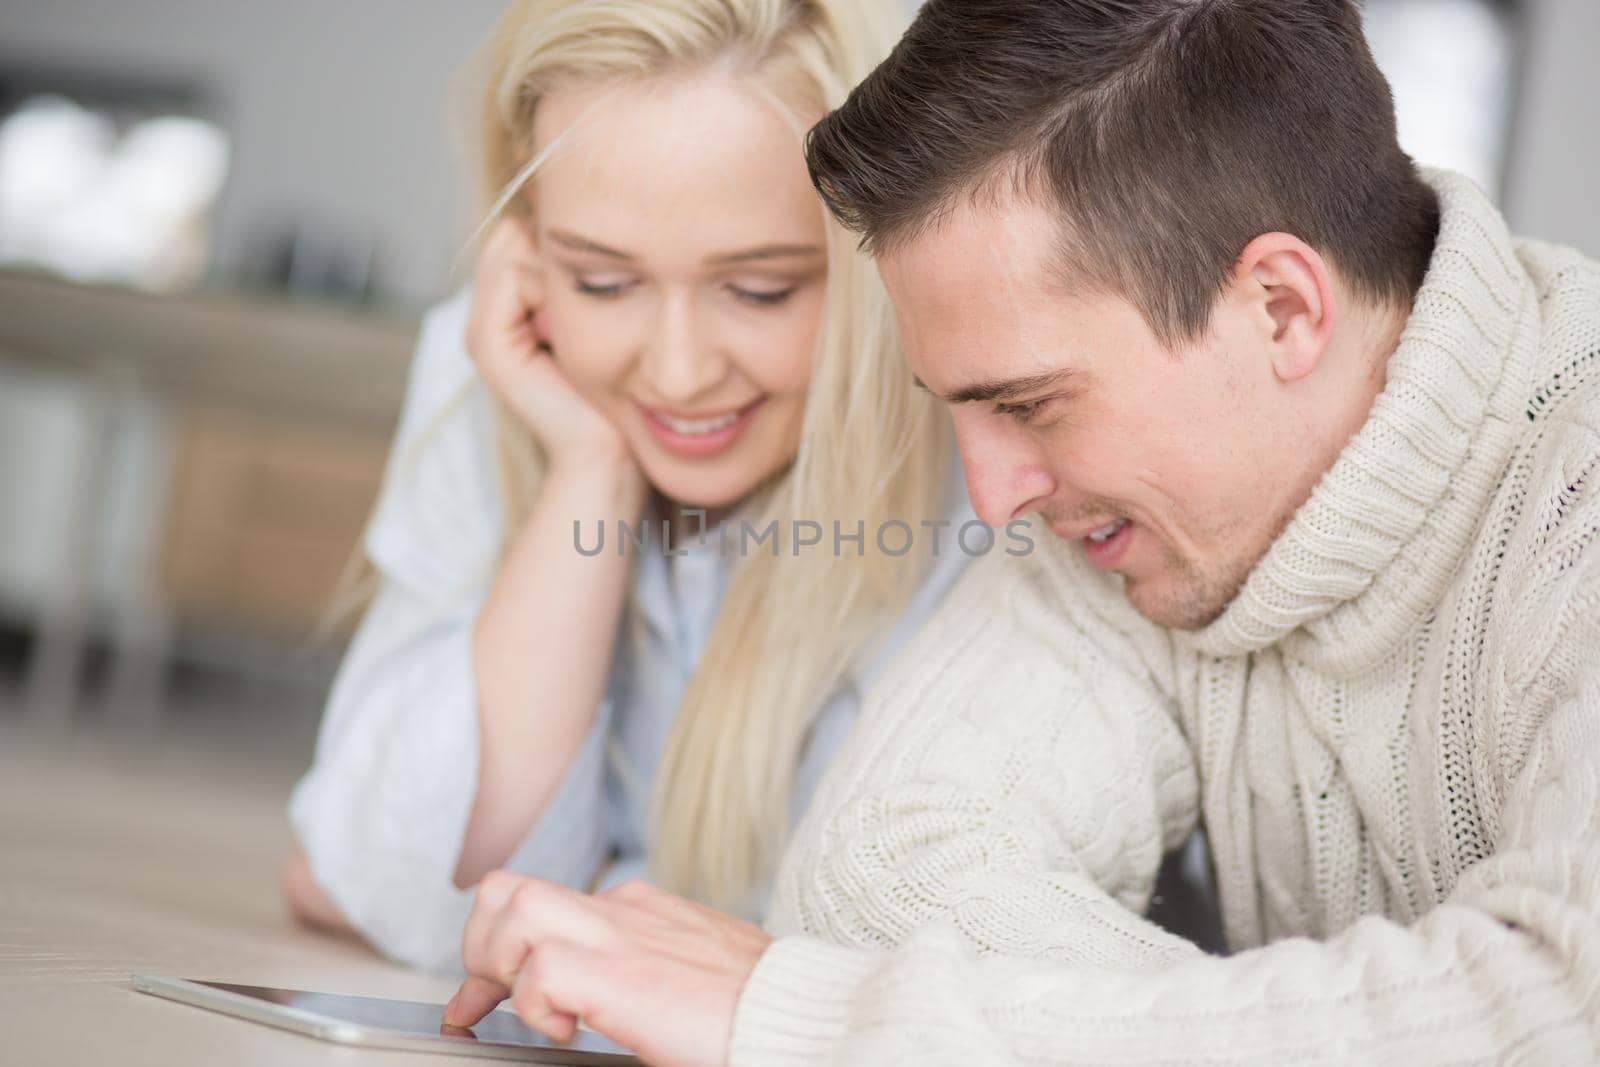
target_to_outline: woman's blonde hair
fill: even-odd
[[[931,397],[916,389],[896,349],[889,305],[875,270],[846,232],[829,218],[827,295],[799,450],[790,468],[746,508],[760,530],[776,519],[784,541],[777,555],[759,549],[741,562],[675,718],[654,785],[652,875],[667,888],[737,911],[751,911],[787,834],[795,771],[816,713],[907,600],[925,570],[914,554],[901,560],[871,549],[881,522],[942,516],[949,449],[947,419]],[[896,0],[520,0],[510,5],[489,40],[481,122],[483,193],[496,210],[527,211],[526,199],[516,195],[535,169],[533,121],[542,96],[558,83],[596,79],[624,82],[728,63],[788,110],[798,133],[845,98],[894,43]],[[545,463],[539,443],[503,410],[499,443],[507,532],[521,525],[538,494]],[[795,518],[841,524],[847,534],[863,521],[868,552],[855,558],[824,546],[793,552],[788,538]]]

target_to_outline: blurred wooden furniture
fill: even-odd
[[[15,358],[36,359],[167,389],[182,399],[221,401],[244,410],[383,429],[391,424],[403,394],[405,372],[418,321],[413,314],[362,311],[240,294],[153,295],[120,288],[80,285],[40,275],[0,270],[0,348]]]
[[[305,636],[321,621],[378,488],[387,441],[399,411],[416,327],[416,317],[222,293],[168,297],[0,270],[0,357],[78,376],[90,391],[88,444],[72,475],[75,488],[56,567],[40,610],[25,698],[34,719],[63,723],[76,707],[86,648],[93,636],[105,636],[113,650],[110,708],[134,719],[152,712],[176,617],[214,618]],[[117,453],[116,429],[121,412],[157,410],[168,430],[149,492],[162,496],[128,556],[115,604],[96,604],[92,582]]]
[[[323,622],[336,626],[345,620],[333,618],[334,594],[357,559],[359,539],[373,504],[386,459],[387,436],[361,428],[287,425],[264,417],[209,409],[186,416],[178,447],[161,566],[163,597],[171,608],[188,614],[239,621],[290,634],[303,633]]]

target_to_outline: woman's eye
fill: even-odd
[[[576,277],[574,283],[577,292],[586,295],[601,298],[614,298],[623,295],[632,288],[634,283],[628,280],[618,279],[588,279],[581,277]]]
[[[758,306],[768,307],[780,305],[789,299],[797,290],[797,285],[778,290],[765,290],[749,288],[738,286],[730,286],[730,290],[739,300]]]

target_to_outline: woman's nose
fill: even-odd
[[[720,353],[714,339],[701,323],[693,298],[687,295],[675,296],[664,299],[651,337],[647,345],[643,368],[650,385],[662,401],[674,403],[689,402],[707,393],[719,383],[726,374],[727,362]]]

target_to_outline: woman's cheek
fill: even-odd
[[[800,305],[801,323],[798,329],[799,337],[793,351],[793,355],[786,368],[794,388],[803,391],[807,386],[814,372],[818,353],[818,343],[825,305],[823,286],[819,285],[802,292],[803,301]]]
[[[780,395],[803,394],[807,389],[815,367],[822,302],[819,298],[803,301],[799,300],[785,309],[782,317],[759,335],[747,338],[739,348],[754,355],[745,369],[747,376],[769,394]]]
[[[550,299],[535,315],[535,326],[540,336],[549,343],[558,363],[574,383],[591,396],[604,390],[621,377],[621,370],[611,364],[618,362],[611,354],[617,350],[615,339],[608,337],[603,321],[595,322],[595,316],[561,298]]]

